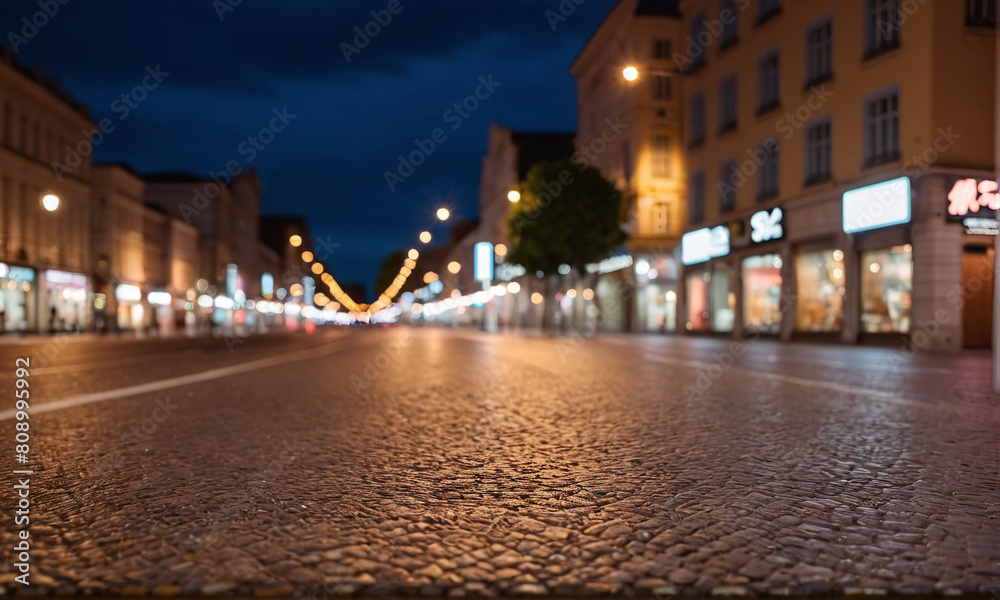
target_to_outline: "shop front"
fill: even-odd
[[[4,333],[33,331],[37,330],[36,295],[36,271],[30,268],[0,263],[0,334]]]
[[[733,291],[734,275],[730,254],[730,227],[724,225],[689,232],[682,237],[681,250],[681,261],[685,267],[684,284],[685,308],[684,312],[685,330],[694,333],[716,333],[733,332],[735,325],[736,296]]]
[[[89,278],[83,274],[50,269],[42,272],[40,283],[42,290],[42,308],[47,311],[40,326],[49,332],[77,332],[85,330],[88,326],[89,316]]]
[[[637,294],[637,308],[638,330],[642,332],[660,333],[675,332],[677,328],[677,295],[678,273],[677,261],[673,256],[651,255],[641,255],[635,262],[634,266]]]
[[[142,303],[143,296],[141,288],[136,285],[123,283],[115,286],[115,296],[117,304],[117,322],[119,330],[140,330],[145,328],[145,308]]]

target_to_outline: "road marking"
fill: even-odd
[[[306,359],[315,358],[331,352],[342,341],[338,339],[333,342],[314,349],[298,351],[293,353],[192,374],[108,391],[81,395],[42,404],[33,404],[31,408],[32,415],[41,414],[129,396],[158,392],[169,389],[209,381]],[[14,419],[17,410],[0,411],[0,421]]]
[[[816,380],[738,367],[723,367],[720,363],[677,359],[657,355],[645,354],[646,359],[661,363],[703,369],[707,369],[716,366],[726,372],[738,372],[762,377],[774,380],[808,387],[823,388],[850,394],[865,395],[905,403],[913,402],[900,397],[894,392],[875,390],[820,380]]]

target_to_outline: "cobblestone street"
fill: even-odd
[[[737,348],[725,339],[633,337],[535,339],[442,329],[371,329],[313,335],[251,338],[229,350],[222,340],[155,342],[72,341],[51,363],[32,372],[31,591],[162,596],[212,594],[312,597],[351,593],[468,596],[613,594],[663,596],[679,594],[982,593],[1000,589],[1000,414],[989,388],[989,354],[904,356],[895,350],[756,341]],[[22,594],[8,550],[2,586]],[[13,441],[15,420],[5,413],[1,435]],[[32,355],[42,346],[8,346],[9,354]],[[8,549],[17,541],[7,526],[0,541]],[[0,375],[10,390],[14,369]]]

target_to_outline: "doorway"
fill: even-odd
[[[990,247],[979,247],[969,246],[964,248],[962,274],[964,303],[963,308],[963,346],[967,348],[990,348],[991,342],[994,289],[994,249]]]

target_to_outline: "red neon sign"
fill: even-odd
[[[985,207],[992,210],[1000,210],[1000,196],[998,192],[1000,185],[995,181],[986,180],[978,182],[974,179],[969,178],[957,180],[948,195],[949,204],[948,211],[949,215],[963,216],[970,212],[975,213],[979,212],[980,207]]]

